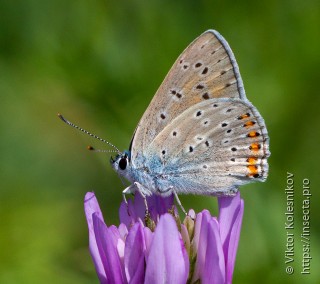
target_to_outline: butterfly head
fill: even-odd
[[[119,153],[114,160],[112,156],[110,159],[110,162],[113,169],[122,176],[123,176],[129,180],[131,180],[130,175],[131,177],[131,171],[130,156],[130,152],[126,151],[122,152],[124,153]]]

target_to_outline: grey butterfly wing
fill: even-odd
[[[199,103],[189,108],[170,122],[157,136],[147,148],[146,153],[150,161],[159,160],[162,165],[161,169],[154,174],[158,176],[158,192],[165,192],[170,185],[174,185],[174,190],[179,193],[211,194],[215,195],[224,194],[234,194],[237,186],[254,181],[264,181],[268,173],[267,159],[270,155],[269,148],[269,140],[265,124],[261,116],[255,107],[246,100],[234,99],[210,99]],[[153,167],[146,161],[147,167]]]
[[[184,51],[176,61],[156,93],[150,104],[141,119],[137,127],[130,147],[133,166],[143,166],[138,162],[142,159],[136,159],[138,154],[144,153],[145,149],[168,124],[171,120],[185,111],[185,110],[198,103],[213,98],[219,98],[221,97],[246,99],[242,81],[236,61],[232,52],[226,40],[216,31],[212,30],[208,30],[192,42]]]

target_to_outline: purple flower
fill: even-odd
[[[123,201],[119,209],[120,220],[119,228],[113,225],[108,227],[105,223],[98,203],[94,193],[88,192],[85,198],[85,211],[89,229],[89,247],[99,279],[101,283],[187,283],[232,283],[232,278],[236,254],[240,233],[244,204],[239,193],[234,197],[218,197],[219,209],[220,214],[218,218],[210,216],[209,211],[205,210],[197,214],[190,210],[189,215],[181,222],[174,206],[173,197],[164,198],[153,196],[147,199],[150,213],[150,217],[145,217],[145,209],[142,197],[137,193],[134,203],[129,199],[128,207]]]

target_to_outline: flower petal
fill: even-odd
[[[107,279],[105,271],[103,265],[101,257],[97,244],[94,230],[92,217],[93,213],[96,213],[99,218],[103,221],[103,217],[97,200],[94,193],[92,192],[88,192],[85,196],[84,205],[85,213],[88,225],[89,233],[89,248],[94,264],[98,277],[101,283],[107,283]]]
[[[208,223],[207,240],[207,245],[205,253],[205,263],[204,268],[202,272],[201,279],[201,283],[206,284],[206,283],[213,284],[218,284],[225,283],[225,260],[223,252],[222,245],[219,232],[219,224],[215,218],[211,218]]]
[[[181,237],[178,231],[176,223],[171,214],[165,214],[161,216],[154,235],[147,263],[145,283],[151,283],[155,284],[170,283],[185,284],[187,280],[189,271],[189,263],[186,251],[183,245]]]
[[[125,275],[124,270],[124,258],[125,242],[121,236],[121,235],[117,227],[113,225],[112,225],[108,228],[109,234],[110,232],[110,237],[112,237],[114,246],[117,248],[118,255],[121,263],[121,267],[123,272],[123,275]]]
[[[241,205],[238,216],[237,217],[235,221],[231,232],[230,239],[228,254],[227,276],[227,284],[232,283],[232,279],[234,268],[237,250],[240,237],[240,233],[242,224],[242,221],[244,209],[244,202],[245,201],[241,200]]]
[[[130,209],[130,212],[132,215],[132,212],[134,217],[135,215],[135,221],[138,221],[138,217],[139,218],[142,220],[144,220],[146,211],[145,202],[144,204],[144,199],[138,191],[135,194],[134,198],[133,209],[132,207],[133,213]]]
[[[220,213],[219,218],[220,230],[220,234],[223,247],[225,257],[226,269],[226,283],[232,283],[232,278],[234,267],[237,249],[240,236],[241,227],[243,214],[244,210],[244,203],[242,199],[241,200],[239,191],[235,197],[222,197],[218,198],[219,208]]]
[[[139,192],[135,192],[134,202],[132,199],[128,199],[128,204],[126,204],[123,200],[120,206],[119,211],[120,223],[122,223],[126,225],[128,229],[136,222],[140,220],[144,220],[145,214],[145,207],[144,200]]]
[[[112,229],[108,229],[104,222],[98,217],[96,213],[94,213],[92,218],[93,220],[93,225],[96,238],[97,244],[103,265],[109,283],[114,283],[116,284],[125,283],[125,278],[122,271],[121,262],[118,252],[117,247],[117,243],[120,239],[120,235],[118,240]]]
[[[216,219],[211,217],[209,211],[204,210],[196,216],[195,229],[194,243],[197,255],[197,258],[192,283],[199,280],[203,283],[224,283],[225,277],[225,261],[221,243],[219,231],[219,227],[218,223]]]
[[[149,228],[148,227],[144,227],[143,229],[144,233],[144,236],[146,249],[145,253],[146,261],[147,262],[149,255],[150,251],[153,238],[154,235],[153,234]]]
[[[132,216],[130,216],[128,211],[129,209],[127,204],[123,201],[122,200],[119,210],[119,215],[120,223],[123,224],[124,224],[128,227],[126,228],[130,228],[131,224],[134,223]],[[127,201],[131,203],[131,200]]]
[[[190,239],[187,228],[184,224],[181,224],[181,236],[183,240],[184,244],[185,247],[189,255],[190,249]]]
[[[143,228],[140,222],[137,222],[130,230],[126,240],[125,246],[125,250],[124,261],[126,278],[129,283],[143,283],[144,279],[145,251],[145,247],[144,236]]]
[[[240,208],[240,193],[238,192],[236,196],[232,197],[219,197],[218,199],[219,211],[219,224],[221,224],[220,231],[221,238],[223,242],[224,248],[226,241],[228,244],[228,240],[229,234]]]
[[[192,209],[190,209],[188,213],[188,216],[192,219],[194,220],[196,218],[196,214],[194,210]]]
[[[198,250],[200,238],[200,234],[201,230],[202,222],[203,213],[201,212],[196,215],[195,223],[194,234],[194,235],[192,243],[193,247],[193,257],[195,257]]]
[[[121,223],[119,226],[118,230],[121,238],[124,242],[128,234],[128,230],[125,224]]]
[[[157,221],[158,217],[158,215],[162,215],[169,212],[167,211],[173,208],[174,203],[174,197],[175,196],[171,195],[168,197],[162,197],[157,195],[153,195],[149,197],[147,197],[147,201],[151,218],[155,221]]]

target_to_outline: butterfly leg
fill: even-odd
[[[134,194],[136,190],[136,188],[134,184],[132,184],[126,188],[122,191],[123,200],[125,203],[127,208],[127,212],[130,217],[130,215],[128,203],[126,196],[128,194]]]
[[[134,182],[135,187],[136,185],[136,190],[140,193],[144,201],[145,207],[146,208],[145,213],[145,218],[144,218],[146,226],[150,228],[155,228],[155,225],[152,219],[149,211],[146,197],[148,194],[148,193],[145,189],[140,183],[136,182]]]
[[[128,208],[128,202],[126,196],[128,194],[133,194],[137,191],[139,192],[142,197],[143,198],[146,210],[146,216],[149,216],[149,211],[146,196],[144,187],[139,183],[137,182],[135,182],[129,186],[122,191],[122,193],[123,199],[127,206],[127,210]],[[129,213],[129,209],[128,212],[129,216],[130,215]]]
[[[172,191],[177,202],[177,203],[183,212],[186,216],[188,215],[186,211],[182,205],[180,200],[177,194],[173,189]]]
[[[128,206],[128,203],[126,197],[127,194],[134,194],[136,190],[136,188],[134,184],[131,184],[129,187],[125,188],[122,192],[123,199],[127,206]]]
[[[145,206],[146,210],[146,216],[149,216],[149,212],[146,196],[144,187],[139,183],[138,182],[134,182],[134,184],[136,188],[136,189],[141,195],[144,201]]]

